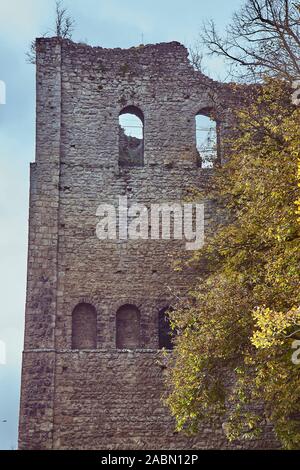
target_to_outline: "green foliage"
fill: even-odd
[[[218,208],[229,215],[226,224],[220,225],[207,237],[205,246],[189,260],[199,269],[199,281],[187,298],[171,315],[172,325],[178,332],[175,346],[173,363],[168,378],[171,390],[167,401],[180,429],[196,430],[200,422],[209,421],[212,425],[220,418],[224,423],[223,427],[229,439],[249,439],[257,436],[265,422],[271,422],[280,441],[285,448],[299,448],[300,441],[300,368],[291,361],[293,350],[290,344],[299,337],[300,306],[300,240],[296,201],[300,206],[297,179],[297,164],[299,160],[300,134],[300,110],[291,104],[289,86],[276,80],[267,80],[249,105],[238,111],[235,137],[230,141],[231,156],[228,162],[216,171],[213,181],[213,190],[204,196],[218,201]]]

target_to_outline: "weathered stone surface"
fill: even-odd
[[[237,97],[232,97],[229,87],[213,81],[193,70],[188,61],[186,48],[177,43],[142,46],[126,50],[94,48],[52,38],[37,40],[37,115],[36,160],[31,169],[28,267],[25,340],[25,349],[23,361],[19,443],[21,449],[74,448],[115,449],[229,448],[221,427],[217,433],[205,428],[193,439],[174,433],[174,423],[161,400],[164,393],[163,370],[159,360],[159,312],[172,303],[174,295],[183,295],[196,277],[192,269],[181,272],[172,269],[173,257],[183,253],[185,242],[176,240],[98,241],[95,232],[97,222],[96,209],[101,202],[116,203],[118,195],[126,195],[129,202],[145,203],[181,201],[193,187],[203,188],[208,185],[212,170],[199,168],[195,134],[195,115],[201,110],[214,109],[215,117],[220,123],[220,140],[230,123],[230,108]],[[142,111],[144,118],[144,166],[119,166],[119,115],[126,106],[135,106]],[[138,351],[123,351],[116,348],[116,313],[123,305],[135,305],[140,315],[134,326],[139,332]],[[83,335],[77,332],[84,323],[80,317],[72,322],[72,314],[77,304],[90,304],[96,311],[96,337],[90,342],[91,322]],[[273,443],[272,433],[267,430],[264,438],[248,445],[254,447],[271,447]],[[208,202],[205,209],[205,223],[207,228],[214,214]],[[86,345],[93,350],[81,350]]]

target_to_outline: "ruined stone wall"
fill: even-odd
[[[221,122],[221,136],[228,125],[231,97],[226,87],[209,79],[193,69],[188,61],[186,48],[177,43],[142,46],[126,50],[94,48],[53,38],[37,40],[37,132],[36,161],[31,168],[31,185],[25,343],[23,364],[19,443],[21,449],[32,448],[156,449],[228,447],[222,431],[215,433],[206,428],[193,439],[174,433],[174,424],[161,400],[164,392],[163,369],[159,363],[159,311],[172,303],[175,295],[183,295],[196,278],[192,269],[182,272],[172,270],[172,260],[185,252],[184,241],[98,240],[95,233],[97,221],[96,208],[103,202],[116,204],[118,196],[127,196],[129,204],[133,202],[145,203],[181,201],[193,187],[202,188],[209,184],[211,170],[200,168],[197,157],[195,131],[195,115],[202,109],[214,108],[217,119]],[[134,106],[142,111],[144,118],[144,166],[119,166],[119,113],[127,106]],[[96,312],[96,337],[94,350],[72,350],[72,323],[72,313],[77,304],[91,304]],[[116,348],[116,314],[119,308],[127,304],[136,306],[140,313],[139,349],[135,351],[121,351]],[[209,226],[213,213],[208,203],[205,209],[205,227]],[[271,447],[271,438],[266,437],[263,441],[254,442],[251,446]]]

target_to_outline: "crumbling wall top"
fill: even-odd
[[[143,70],[155,69],[162,73],[168,71],[172,68],[176,68],[178,73],[189,73],[191,77],[200,79],[204,83],[218,83],[208,77],[202,73],[194,69],[189,59],[189,53],[186,47],[182,44],[176,41],[162,43],[141,45],[136,46],[125,49],[121,48],[105,48],[97,46],[91,46],[84,43],[76,43],[68,39],[54,38],[37,38],[36,43],[36,47],[37,53],[56,53],[61,52],[65,59],[64,63],[69,63],[101,65],[106,63],[115,64],[115,68],[123,66],[124,74],[130,66],[131,68]]]

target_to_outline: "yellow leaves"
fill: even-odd
[[[300,187],[300,157],[298,160],[298,168],[297,172],[298,184],[299,189]],[[300,216],[300,198],[296,200],[295,203],[297,207],[296,211],[296,215],[298,215]],[[298,221],[300,224],[300,217],[298,217]],[[299,154],[299,150],[298,148],[298,152]]]
[[[251,338],[251,342],[256,348],[261,349],[270,348],[274,346],[279,346],[284,344],[287,340],[293,336],[293,331],[296,331],[300,326],[300,308],[293,308],[287,312],[275,311],[267,307],[261,307],[254,310],[253,315],[255,322],[255,329]],[[288,331],[292,326],[292,331],[288,333]]]

